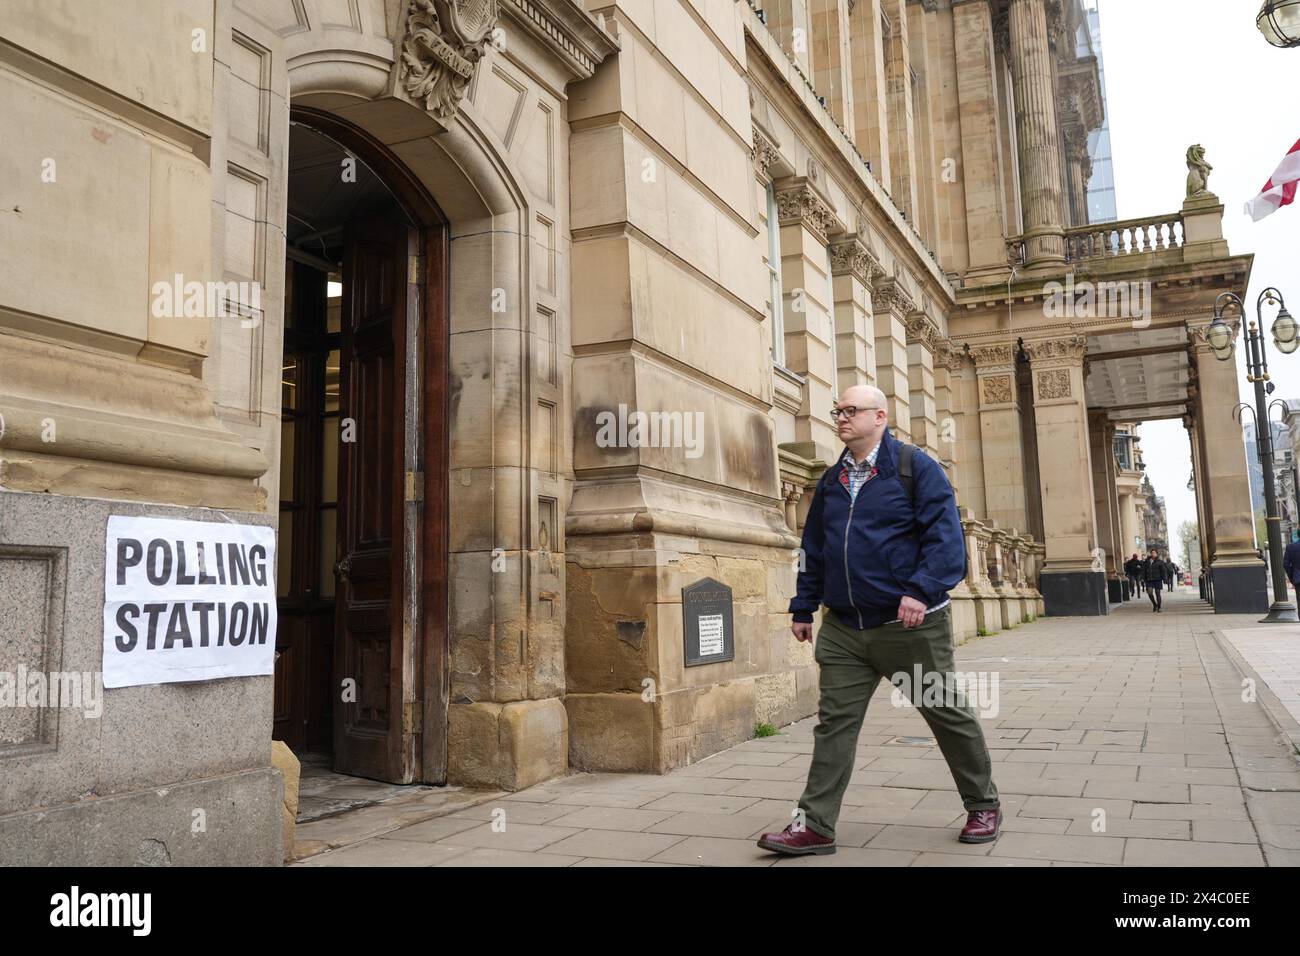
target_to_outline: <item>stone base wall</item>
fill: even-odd
[[[783,548],[652,534],[587,543],[568,554],[566,655],[570,769],[579,770],[664,772],[693,762],[753,737],[756,723],[783,725],[816,712],[817,680],[812,646],[793,639],[787,607],[794,588],[795,568],[791,552]],[[681,589],[706,577],[719,581],[733,590],[734,660],[685,667]]]
[[[282,797],[280,773],[271,767],[272,676],[114,688],[82,696],[92,707],[0,707],[0,842],[4,863],[80,865],[154,863],[277,865],[281,859]],[[72,672],[102,679],[105,540],[109,514],[140,515],[204,521],[268,524],[269,516],[118,501],[0,491],[0,672]]]

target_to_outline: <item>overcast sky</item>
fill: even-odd
[[[1300,137],[1300,49],[1282,50],[1268,45],[1254,25],[1260,0],[1098,0],[1119,219],[1137,218],[1178,211],[1185,195],[1187,147],[1197,142],[1205,147],[1207,160],[1213,167],[1208,186],[1225,205],[1224,231],[1232,254],[1255,254],[1247,303],[1252,318],[1256,296],[1269,284],[1280,288],[1292,313],[1300,314],[1300,203],[1283,208],[1257,224],[1243,211],[1244,203],[1258,193],[1284,155]],[[1165,497],[1171,538],[1182,520],[1195,520],[1195,498],[1185,487],[1190,474],[1190,448],[1180,420],[1145,423],[1141,429],[1144,464],[1157,493]],[[1270,373],[1278,388],[1273,397],[1300,397],[1300,351],[1285,357],[1270,349]],[[1253,391],[1247,392],[1243,352],[1238,339],[1239,399],[1253,402]],[[1275,312],[1265,305],[1265,329],[1270,326]],[[1211,295],[1206,300],[1207,315],[1213,314]],[[1171,551],[1178,555],[1181,546],[1171,540]]]

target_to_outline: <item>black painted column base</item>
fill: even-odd
[[[1044,570],[1039,574],[1039,590],[1043,596],[1046,616],[1100,616],[1109,614],[1106,575],[1099,571],[1067,571],[1055,572]]]
[[[1212,567],[1212,599],[1216,613],[1267,613],[1270,607],[1270,603],[1265,566],[1262,561],[1257,564]]]
[[[1108,597],[1109,601],[1112,604],[1120,603],[1125,599],[1123,582],[1118,578],[1107,578]]]

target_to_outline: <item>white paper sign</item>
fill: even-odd
[[[106,539],[103,672],[105,688],[273,674],[276,639],[275,530],[264,526],[110,515]]]
[[[698,618],[699,634],[699,652],[701,657],[719,654],[723,653],[725,648],[724,639],[724,620],[721,614],[714,615],[702,615]]]

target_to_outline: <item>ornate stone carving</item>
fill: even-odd
[[[1044,364],[1056,365],[1081,364],[1086,351],[1087,339],[1086,335],[1079,334],[1056,338],[1025,342],[1024,348],[1032,363],[1036,366]]]
[[[1205,148],[1199,144],[1189,146],[1186,157],[1188,170],[1186,198],[1191,199],[1209,195],[1208,184],[1208,177],[1213,168],[1205,159]]]
[[[401,58],[401,79],[405,92],[415,99],[423,101],[425,108],[442,120],[454,114],[475,71],[499,15],[498,0],[409,0]]]
[[[908,315],[904,322],[907,335],[907,344],[920,343],[933,354],[940,336],[939,330],[928,315],[923,312],[915,311]]]
[[[981,401],[983,405],[1008,404],[1012,402],[1012,380],[1009,374],[985,376],[981,382]]]
[[[860,234],[832,243],[830,247],[831,257],[831,270],[833,275],[851,274],[869,288],[875,278],[883,273],[883,268],[874,253],[864,241]]]
[[[915,303],[911,295],[897,277],[889,277],[877,283],[872,292],[872,305],[874,313],[884,310],[890,311],[901,318],[916,310]]]
[[[753,130],[751,155],[756,169],[765,174],[770,175],[770,168],[779,158],[779,150],[777,144],[772,140],[755,124]]]
[[[1069,368],[1053,368],[1038,371],[1036,380],[1039,399],[1045,400],[1070,398],[1072,393]]]
[[[939,338],[934,349],[934,362],[937,367],[941,367],[951,372],[959,372],[963,370],[965,362],[964,352],[959,348],[948,338]]]
[[[1013,344],[998,344],[977,346],[970,348],[970,355],[976,366],[980,368],[997,367],[1014,367],[1015,361],[1015,354]]]
[[[808,228],[824,242],[828,234],[835,230],[838,221],[831,207],[806,183],[800,183],[795,186],[777,191],[776,195],[779,221],[782,225],[798,223]]]

